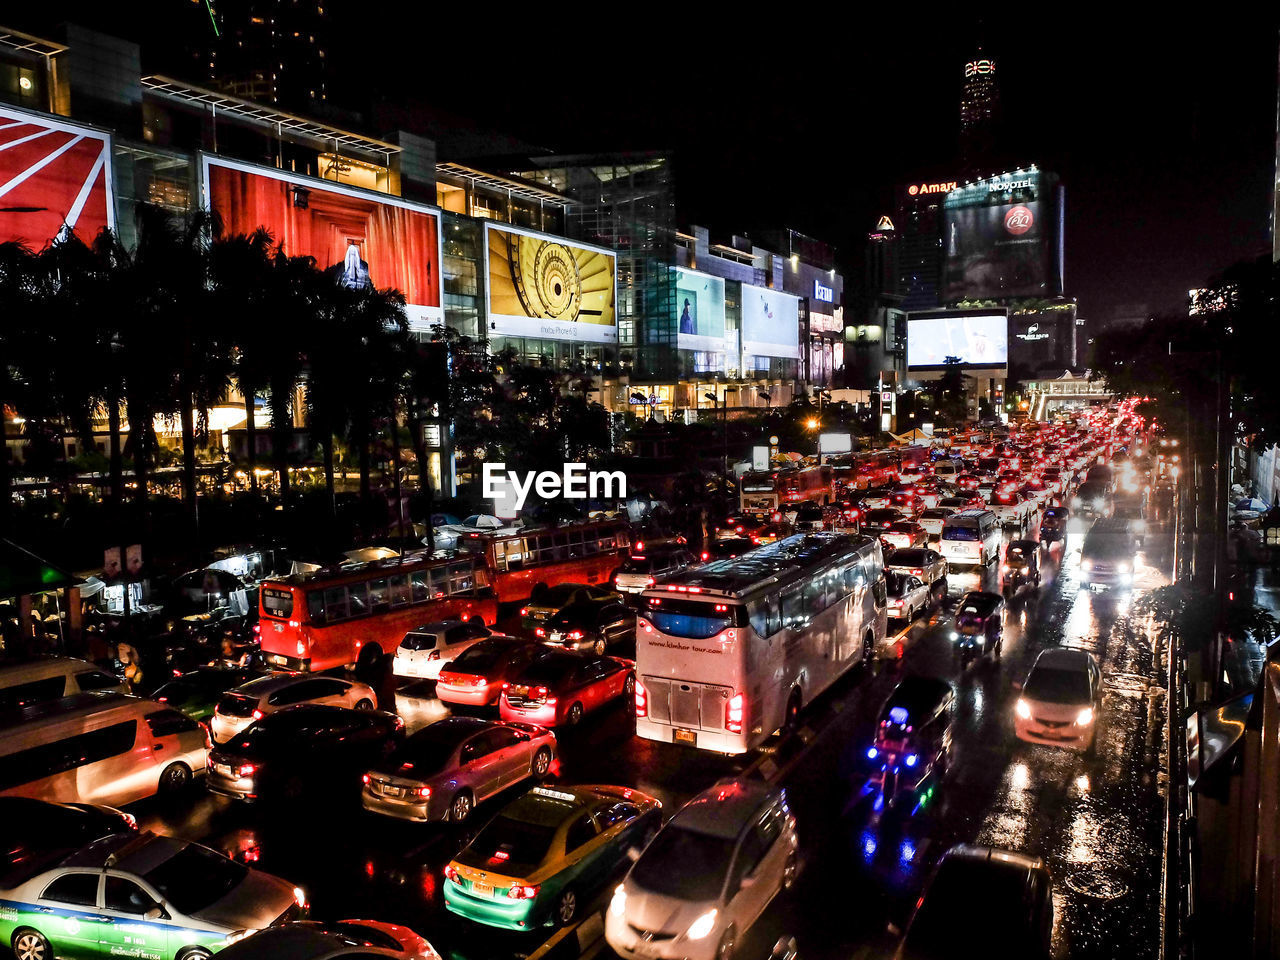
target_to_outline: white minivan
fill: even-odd
[[[999,557],[1002,544],[1002,529],[1000,521],[994,512],[984,509],[969,509],[953,514],[944,521],[938,549],[951,565],[972,565],[983,566]]]
[[[714,786],[683,806],[643,850],[614,894],[605,919],[605,938],[611,948],[626,960],[713,960],[734,955],[734,947],[744,941],[747,931],[779,893],[792,889],[800,868],[795,818],[789,811],[783,790],[763,783],[739,780]]]
[[[54,802],[90,803],[120,806],[163,792],[175,792],[189,784],[194,776],[206,773],[209,744],[207,733],[199,723],[162,703],[100,690],[27,706],[0,719],[0,795],[25,797]]]
[[[129,693],[128,685],[122,680],[87,661],[65,657],[46,656],[0,665],[0,712],[15,710],[30,704],[54,700],[82,692],[104,690]]]

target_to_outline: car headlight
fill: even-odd
[[[690,940],[700,940],[705,938],[713,931],[718,914],[717,909],[711,909],[697,918],[690,926],[685,937]]]
[[[1085,559],[1081,561],[1080,566],[1081,570],[1088,571],[1092,570],[1094,564],[1089,560]]]
[[[957,631],[951,631],[950,636],[951,641],[954,641],[958,640],[959,635]]]
[[[1116,567],[1117,571],[1121,573],[1128,573],[1130,570],[1130,565],[1126,562],[1119,562]]]
[[[1015,712],[1019,718],[1026,720],[1031,718],[1031,710],[1028,703],[1024,699],[1020,698],[1016,701],[1015,708]]]
[[[308,904],[305,892],[301,887],[294,887],[293,893],[296,904],[301,908],[306,909]]]
[[[619,884],[616,888],[610,904],[610,913],[616,917],[621,917],[625,914],[626,900],[626,893],[623,884]]]
[[[1094,719],[1094,710],[1090,707],[1086,707],[1079,712],[1075,719],[1075,724],[1079,726],[1085,726],[1091,724]]]

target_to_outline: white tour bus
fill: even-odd
[[[751,750],[795,718],[802,704],[808,703],[854,665],[872,660],[885,640],[887,597],[881,546],[875,538],[833,533],[794,535],[729,560],[718,561],[679,573],[643,593],[637,620],[636,697],[637,735],[649,739],[686,744],[731,755]]]

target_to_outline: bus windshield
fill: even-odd
[[[711,601],[659,598],[650,598],[647,604],[646,615],[658,631],[667,635],[690,639],[708,639],[731,627],[745,625],[745,607]]]

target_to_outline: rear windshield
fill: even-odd
[[[906,587],[907,575],[899,572],[887,570],[885,574],[887,588],[890,595],[899,596],[906,591]]]
[[[708,835],[669,825],[658,833],[632,868],[630,879],[646,890],[685,901],[704,901],[716,899],[720,894],[734,847],[733,840]]]
[[[388,759],[378,766],[382,772],[391,774],[424,776],[438,771],[451,759],[459,741],[476,732],[473,728],[463,732],[449,731],[439,736],[431,728],[437,724],[430,724],[426,728],[411,736],[392,753]]]
[[[799,521],[821,521],[823,518],[823,512],[821,508],[817,507],[808,507],[799,509],[796,519]]]
[[[690,639],[705,639],[715,636],[727,628],[746,625],[746,608],[741,606],[714,602],[665,598],[650,598],[646,605],[646,615],[658,631],[665,634]]]
[[[293,596],[292,591],[286,589],[266,588],[261,591],[262,612],[270,616],[282,618],[287,618],[291,616],[293,608]]]
[[[482,830],[468,849],[466,858],[476,865],[486,865],[505,875],[521,876],[532,872],[547,855],[559,824],[535,823],[500,814]]]
[[[518,644],[488,640],[482,640],[468,648],[451,662],[449,669],[455,672],[473,672],[478,673],[489,670],[501,663],[508,651],[514,648]]]
[[[244,718],[252,716],[259,702],[257,699],[243,694],[232,693],[222,696],[217,705],[218,712],[224,715]]]
[[[650,558],[636,558],[632,557],[625,561],[618,570],[622,573],[647,574],[653,570],[654,566],[654,561]]]
[[[438,641],[438,636],[433,633],[414,632],[406,635],[400,645],[405,649],[413,651],[434,649]]]
[[[943,526],[942,540],[972,542],[980,540],[980,531],[977,525],[969,522],[957,523],[948,522]]]
[[[1104,485],[1095,481],[1083,483],[1078,490],[1078,496],[1083,499],[1098,498],[1103,498],[1107,496],[1107,491]]]
[[[1070,670],[1036,666],[1026,680],[1023,692],[1025,696],[1038,701],[1059,704],[1089,703],[1090,697],[1087,673],[1083,670]]]

